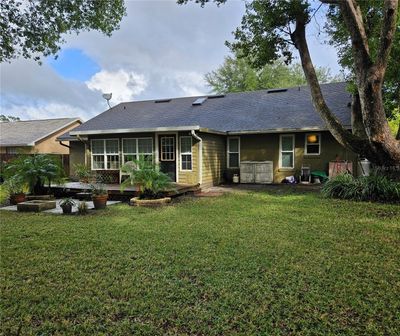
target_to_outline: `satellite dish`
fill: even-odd
[[[107,102],[107,103],[109,107],[110,109],[111,107],[109,101],[110,101],[112,97],[112,93],[103,93],[102,96]]]

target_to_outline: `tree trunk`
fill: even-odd
[[[357,123],[354,134],[346,130],[327,105],[322,94],[308,48],[305,31],[306,23],[303,17],[297,18],[295,31],[291,34],[291,38],[299,52],[303,70],[310,88],[314,106],[337,141],[354,152],[380,166],[400,166],[400,142],[394,139],[390,131],[383,107],[382,90],[383,78],[387,64],[385,60],[388,55],[388,50],[380,51],[381,59],[374,65],[369,56],[369,50],[363,26],[361,14],[358,6],[354,6],[355,0],[343,0],[339,2],[343,16],[352,38],[359,99],[359,107],[357,97],[353,98],[353,118]],[[394,13],[389,9],[395,0],[387,0],[388,12],[384,17],[388,20],[393,20]],[[393,36],[388,35],[381,47],[390,49]],[[383,28],[390,29],[389,25],[385,23]],[[364,133],[359,129],[363,127]]]

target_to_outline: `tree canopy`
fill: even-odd
[[[271,64],[266,64],[260,69],[254,68],[247,59],[234,56],[227,56],[223,64],[217,69],[206,74],[205,80],[215,93],[240,92],[276,88],[284,88],[303,85],[307,85],[307,82],[300,64],[296,63],[290,65],[286,65],[283,60],[279,59]],[[320,83],[325,83],[343,80],[342,76],[331,76],[329,68],[320,67],[316,69]]]
[[[45,0],[37,1],[15,0],[1,0],[0,5],[0,62],[9,61],[20,56],[40,61],[41,56],[56,54],[64,41],[64,33],[78,33],[82,31],[96,30],[110,36],[113,31],[119,28],[119,24],[126,12],[123,0],[115,0],[111,1],[103,0],[90,1],[80,0]]]
[[[399,33],[398,17],[399,13],[398,0],[376,1],[376,5],[380,10],[380,16],[373,11],[362,9],[364,0],[321,0],[317,1],[305,0],[253,0],[246,3],[246,10],[241,23],[234,33],[235,41],[226,44],[233,50],[248,58],[252,65],[260,68],[280,58],[289,63],[293,60],[295,51],[300,57],[302,66],[315,108],[336,140],[345,147],[379,165],[390,167],[400,165],[400,141],[396,140],[392,134],[386,117],[384,101],[382,96],[385,74],[390,72],[390,58],[392,47]],[[306,31],[318,9],[327,7],[338,14],[349,42],[347,48],[351,48],[351,68],[354,74],[354,84],[352,110],[353,126],[351,132],[344,126],[327,104],[322,92],[309,50]],[[376,25],[369,26],[368,14],[372,16]],[[211,0],[194,0],[203,6]],[[219,5],[227,0],[212,0]],[[368,33],[371,27],[375,27],[376,33]],[[181,5],[191,0],[177,0]]]

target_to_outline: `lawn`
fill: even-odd
[[[254,192],[247,194],[233,194],[220,197],[189,200],[162,209],[145,209],[118,205],[85,217],[1,212],[1,330],[4,335],[249,335],[398,335],[400,331],[400,211],[398,206],[321,199],[318,194],[283,194]]]

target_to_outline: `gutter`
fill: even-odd
[[[87,168],[87,141],[84,141],[79,134],[78,136],[77,134],[77,139],[84,144],[84,155],[85,165]]]
[[[202,151],[203,145],[202,147],[203,142],[202,138],[199,137],[195,132],[195,130],[191,130],[191,134],[195,139],[199,141],[198,161],[199,170],[198,171],[199,177],[198,177],[200,186],[202,183],[202,176],[203,168]]]

